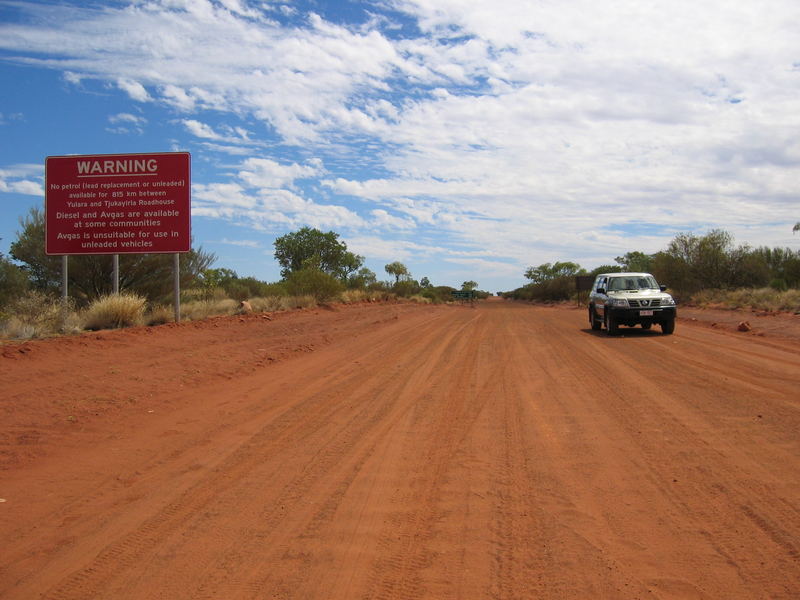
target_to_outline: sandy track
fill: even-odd
[[[6,347],[0,360],[4,380],[0,522],[0,597],[69,599],[473,598],[798,598],[800,587],[800,344],[791,339],[737,335],[681,321],[673,337],[634,329],[615,339],[587,330],[583,311],[499,303],[462,307],[371,306],[207,322]]]

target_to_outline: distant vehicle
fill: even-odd
[[[650,329],[655,323],[660,326],[663,334],[668,335],[674,333],[676,313],[676,304],[672,296],[665,292],[666,287],[659,285],[654,277],[648,273],[622,273],[603,273],[597,276],[590,292],[588,308],[589,321],[592,329],[597,331],[604,327],[609,335],[618,334],[620,324],[631,327],[639,325],[644,329]]]

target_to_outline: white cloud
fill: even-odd
[[[263,247],[259,241],[253,240],[239,239],[235,240],[231,240],[224,238],[218,243],[229,245],[241,247],[258,249]]]
[[[117,82],[118,87],[124,91],[134,100],[141,102],[147,102],[151,100],[151,98],[144,86],[139,82],[124,78],[120,78]]]
[[[116,124],[119,123],[128,123],[136,125],[142,125],[147,123],[147,119],[143,117],[134,115],[129,113],[118,113],[118,114],[109,116],[109,122]]]
[[[229,183],[197,184],[193,185],[194,215],[249,223],[258,229],[274,229],[280,227],[296,228],[306,226],[328,229],[344,228],[348,229],[364,227],[366,223],[357,213],[340,204],[324,204],[307,199],[292,190],[296,180],[310,177],[322,171],[322,166],[317,160],[305,165],[293,164],[281,164],[272,160],[251,157],[243,161],[236,176],[237,182]]]
[[[111,132],[118,134],[128,134],[132,133],[141,134],[144,132],[144,126],[147,122],[146,118],[128,113],[119,113],[108,117],[109,123],[116,126],[106,129]]]
[[[411,219],[398,217],[391,214],[383,209],[375,209],[369,212],[372,216],[372,223],[380,230],[412,230],[415,226],[415,222]]]
[[[44,171],[42,165],[30,164],[16,164],[0,168],[0,193],[13,193],[27,195],[44,197],[43,179]]]
[[[292,187],[296,179],[310,178],[323,172],[320,162],[314,161],[305,165],[294,164],[284,165],[270,159],[258,158],[249,158],[242,163],[242,167],[237,176],[251,187],[258,188],[278,189],[284,187]]]
[[[192,119],[182,121],[184,125],[189,132],[198,137],[214,140],[222,140],[224,137],[217,133],[208,125]]]
[[[364,249],[389,259],[420,258],[430,249],[489,272],[573,257],[599,264],[631,249],[656,250],[677,230],[718,226],[765,241],[785,224],[797,221],[797,171],[800,166],[800,105],[796,92],[800,83],[800,5],[794,0],[775,0],[767,11],[756,0],[652,3],[580,0],[568,3],[509,0],[503,4],[454,0],[389,0],[388,4],[417,22],[422,34],[396,36],[389,19],[377,16],[357,27],[338,25],[312,13],[302,23],[298,5],[245,3],[239,0],[154,0],[125,7],[86,8],[24,5],[35,24],[0,23],[0,47],[37,64],[65,70],[65,79],[77,85],[95,79],[118,86],[133,100],[180,111],[184,125],[203,151],[248,157],[196,187],[197,215],[243,221],[262,229],[306,224],[349,228]],[[206,123],[208,111],[235,117],[249,129]],[[446,241],[428,246],[399,239],[423,230]],[[453,257],[449,250],[473,247],[481,256]],[[245,148],[251,144],[277,151],[254,158]],[[276,158],[288,147],[297,150],[293,162]],[[255,122],[268,132],[269,142],[258,136]],[[280,25],[283,16],[301,25]],[[311,199],[311,187],[326,195]],[[369,8],[378,15],[380,2]]]

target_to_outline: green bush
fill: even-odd
[[[29,283],[27,275],[22,269],[8,260],[0,253],[0,309],[22,296],[26,292],[29,287]]]
[[[328,274],[317,268],[311,267],[308,267],[289,273],[286,279],[286,288],[291,296],[312,296],[317,302],[326,302],[332,300],[337,297],[344,287],[340,280]]]
[[[527,285],[504,295],[513,299],[540,302],[557,302],[569,300],[575,295],[575,281],[573,276],[566,276],[545,280],[539,283]]]

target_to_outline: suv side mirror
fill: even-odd
[[[660,285],[660,290],[661,292],[665,292],[667,288],[667,286],[665,285]]]
[[[605,294],[606,292],[607,291],[603,288],[601,287],[596,290],[597,295],[598,294]]]

